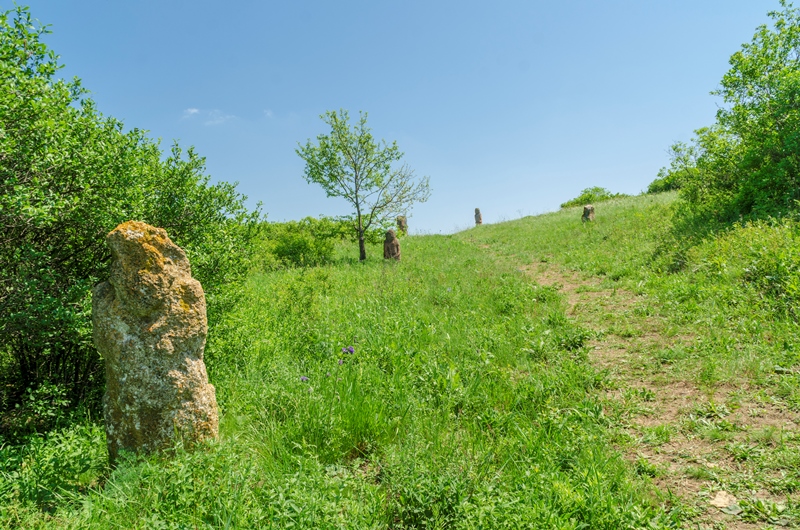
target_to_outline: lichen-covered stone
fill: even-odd
[[[384,259],[393,259],[399,261],[401,257],[400,243],[396,235],[395,231],[390,229],[385,233],[384,248]]]
[[[584,206],[581,220],[585,223],[586,222],[595,221],[595,210],[594,205],[588,204]]]
[[[396,218],[396,222],[398,230],[398,234],[406,235],[408,231],[408,227],[407,220],[406,216],[401,215]]]
[[[112,257],[109,280],[96,286],[93,291],[92,314],[94,343],[106,362],[106,390],[103,401],[109,457],[113,463],[121,449],[148,453],[172,446],[178,437],[188,445],[218,436],[218,414],[214,387],[209,383],[203,358],[207,329],[205,296],[200,283],[191,277],[190,265],[185,252],[171,241],[164,230],[137,221],[130,221],[120,225],[106,236]]]
[[[482,225],[482,215],[479,208],[475,208],[475,213],[474,215],[476,227],[478,225]]]

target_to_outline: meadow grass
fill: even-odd
[[[378,248],[369,249],[373,258],[362,264],[352,258],[355,249],[343,246],[333,265],[256,273],[249,279],[245,300],[216,324],[205,354],[211,380],[215,384],[221,412],[221,440],[191,453],[178,446],[168,455],[126,459],[113,471],[105,470],[102,429],[91,423],[71,427],[42,439],[39,447],[5,448],[0,521],[10,527],[143,528],[643,528],[675,527],[678,515],[662,507],[643,476],[627,465],[612,445],[612,418],[606,415],[597,396],[605,378],[588,363],[586,343],[593,334],[566,317],[563,298],[554,287],[538,285],[508,264],[457,236],[404,237],[402,263],[383,262]],[[85,463],[67,471],[49,464],[79,452]]]
[[[800,369],[800,218],[790,217],[732,224],[728,226],[694,225],[674,193],[615,200],[597,206],[597,222],[581,224],[579,208],[460,232],[456,237],[486,250],[502,261],[522,266],[535,280],[542,270],[555,270],[570,286],[578,303],[597,307],[573,307],[576,321],[602,335],[595,364],[604,365],[619,396],[604,403],[624,418],[619,440],[638,470],[655,478],[662,487],[682,495],[687,524],[723,524],[708,506],[709,496],[721,489],[734,492],[741,501],[728,522],[791,525],[800,521]],[[626,304],[613,304],[616,293],[628,292]],[[653,395],[640,400],[639,391]],[[603,354],[612,355],[604,364]]]
[[[671,351],[663,351],[652,362],[670,366],[676,374],[695,372],[697,382],[710,388],[743,381],[770,386],[793,410],[800,410],[800,396],[797,375],[791,368],[800,362],[800,329],[796,320],[800,309],[800,222],[791,218],[732,225],[698,239],[688,247],[674,228],[673,219],[676,201],[674,192],[613,200],[597,206],[597,222],[581,224],[579,208],[570,208],[548,215],[481,227],[459,233],[458,238],[482,247],[511,263],[524,264],[547,262],[600,280],[603,287],[627,289],[639,295],[636,311],[639,315],[659,315],[668,320],[668,333],[691,335],[694,340]]]
[[[370,260],[359,264],[353,244],[339,247],[333,264],[252,273],[240,304],[215,321],[205,354],[221,410],[221,439],[190,453],[178,444],[165,455],[125,458],[114,470],[108,470],[102,426],[88,419],[30,440],[26,445],[0,447],[0,527],[18,528],[671,528],[704,523],[701,502],[723,488],[740,498],[734,520],[744,523],[796,524],[800,483],[797,432],[759,417],[800,412],[797,310],[800,293],[800,224],[791,218],[731,226],[716,233],[705,231],[687,243],[674,225],[674,193],[611,200],[597,206],[597,221],[582,225],[578,208],[470,229],[451,236],[403,237],[403,262],[380,260],[380,248],[369,247]],[[571,293],[609,303],[588,319],[568,311],[567,288],[535,276],[541,265],[578,275]],[[614,340],[630,346],[630,373],[623,382],[593,358],[596,346]],[[693,388],[699,396],[687,410],[662,411],[662,392],[673,382]],[[710,450],[707,455],[679,450],[679,470],[663,459],[683,439]],[[697,483],[694,497],[672,495],[671,483]],[[637,426],[635,419],[660,412],[674,419]],[[632,292],[632,307],[617,302],[616,293]]]

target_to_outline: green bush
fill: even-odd
[[[195,274],[208,294],[210,313],[225,299],[225,286],[242,277],[248,268],[249,250],[257,230],[258,212],[248,212],[234,185],[226,183],[210,185],[203,161],[191,148],[184,153],[175,145],[165,160],[159,145],[138,128],[125,133],[122,122],[101,115],[76,79],[69,82],[54,79],[59,67],[56,55],[39,40],[47,30],[33,21],[26,7],[0,13],[0,227],[0,381],[0,415],[22,401],[25,391],[46,383],[61,387],[70,403],[96,402],[103,385],[102,362],[91,342],[90,288],[107,276],[110,254],[105,243],[105,235],[121,222],[134,219],[165,228],[172,239],[186,250]]]
[[[800,97],[800,63],[796,52],[800,45],[800,8],[795,8],[786,0],[781,0],[782,10],[768,13],[774,22],[772,29],[764,25],[758,27],[752,40],[731,56],[729,71],[722,77],[720,88],[712,93],[723,98],[723,103],[712,126],[698,129],[690,145],[677,144],[671,149],[684,155],[673,159],[669,172],[689,168],[681,182],[682,196],[690,203],[694,215],[702,218],[728,222],[743,218],[763,218],[779,216],[798,208],[800,197],[800,113],[797,102]]]
[[[684,178],[694,178],[697,171],[696,168],[686,168],[682,171],[674,171],[666,168],[661,168],[658,173],[657,178],[648,185],[647,194],[661,193],[681,189]]]
[[[762,220],[735,225],[712,240],[694,249],[690,256],[697,264],[698,272],[713,276],[723,276],[734,280],[744,288],[750,288],[756,292],[764,305],[774,311],[775,316],[785,316],[791,320],[800,315],[800,223],[796,220],[786,218],[779,220]]]
[[[561,208],[565,208],[570,207],[596,203],[620,197],[625,197],[628,195],[617,193],[613,193],[606,189],[601,187],[591,187],[583,190],[579,196],[560,205]]]
[[[317,266],[331,262],[334,255],[335,244],[341,240],[357,241],[357,233],[349,220],[324,217],[319,218],[307,217],[299,221],[291,221],[280,223],[264,223],[256,260],[256,268],[263,271],[273,270],[277,268],[291,267]],[[380,243],[384,237],[383,226],[375,229],[365,231],[365,239],[368,244]]]
[[[76,425],[52,432],[45,436],[32,436],[24,446],[10,446],[0,447],[0,505],[10,506],[14,503],[34,506],[40,510],[51,511],[58,504],[77,500],[93,486],[97,486],[108,467],[108,459],[105,447],[105,434],[102,427],[97,425]]]

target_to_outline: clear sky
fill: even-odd
[[[591,185],[631,194],[642,192],[668,160],[666,150],[673,141],[690,139],[693,130],[712,123],[719,100],[709,95],[728,68],[728,58],[753,36],[757,26],[768,22],[767,11],[780,8],[777,0],[704,0],[350,1],[67,0],[18,0],[53,31],[44,41],[62,57],[61,77],[80,76],[102,113],[121,119],[127,128],[146,129],[166,147],[175,139],[205,156],[212,180],[237,181],[252,206],[259,200],[271,221],[350,212],[343,200],[326,198],[321,189],[306,183],[296,145],[327,131],[319,116],[327,110],[348,109],[352,117],[365,110],[375,137],[396,141],[416,174],[430,176],[432,199],[414,207],[408,219],[412,233],[448,233],[472,226],[474,207],[480,207],[486,224],[549,211]],[[2,10],[14,5],[0,0]]]

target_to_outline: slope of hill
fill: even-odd
[[[610,389],[605,391],[604,410],[619,421],[617,445],[637,472],[651,477],[660,490],[678,496],[687,522],[733,528],[762,528],[764,524],[788,525],[797,522],[800,479],[800,329],[797,320],[800,298],[800,224],[792,217],[732,226],[715,234],[679,233],[671,224],[674,194],[659,194],[614,201],[598,207],[596,224],[580,226],[580,210],[575,208],[534,219],[524,219],[458,235],[519,266],[537,283],[557,286],[567,301],[567,313],[577,324],[596,332],[589,346],[590,365],[607,375]]]
[[[597,207],[597,222],[583,225],[576,209],[472,229],[452,236],[407,237],[402,240],[403,262],[388,263],[376,257],[359,264],[347,246],[333,265],[252,274],[246,300],[219,323],[207,349],[207,362],[222,410],[221,440],[196,452],[126,460],[112,472],[106,469],[102,428],[89,420],[23,446],[0,448],[0,527],[166,528],[223,527],[244,528],[674,528],[693,523],[741,528],[798,521],[798,369],[796,305],[798,230],[793,220],[740,227],[675,253],[670,222],[673,194],[611,200]]]

